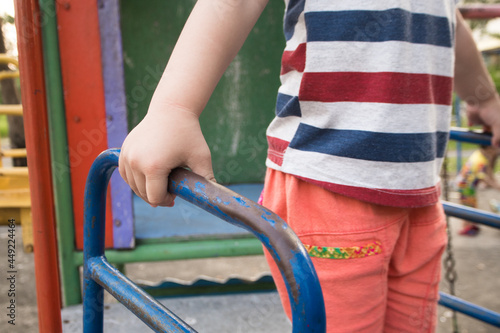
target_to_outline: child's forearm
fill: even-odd
[[[483,125],[485,130],[492,132],[493,136],[491,142],[494,146],[500,147],[500,96],[499,96],[473,39],[470,30],[459,12],[457,11],[455,77],[454,82],[455,86],[455,90],[459,97],[467,103],[466,111],[469,121],[469,125]]]
[[[220,78],[241,47],[269,0],[198,0],[184,27],[153,97],[152,103],[149,112],[161,112],[167,108],[161,106],[174,106],[174,109],[182,109],[199,115],[205,106]]]
[[[455,79],[454,80],[455,90],[459,97],[470,104],[480,104],[495,97],[497,93],[495,86],[486,68],[480,53],[478,50],[469,28],[461,15],[457,9],[456,45]]]

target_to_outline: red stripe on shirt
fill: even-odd
[[[317,185],[330,191],[354,198],[359,200],[386,206],[399,207],[408,207],[410,208],[428,206],[438,202],[441,192],[440,185],[438,185],[422,189],[410,190],[376,189],[365,188],[324,182],[299,176],[293,175],[296,177],[310,183]]]
[[[296,49],[292,51],[283,51],[282,61],[281,74],[282,75],[294,70],[299,72],[303,72],[305,67],[306,47],[306,42],[298,45]]]
[[[268,153],[268,158],[274,163],[280,166],[282,165],[283,161],[283,156],[285,152],[286,149],[288,148],[289,142],[278,138],[274,137],[267,136],[268,146],[269,144]]]
[[[307,72],[303,74],[299,95],[300,101],[341,102],[347,101],[354,102],[388,103],[397,104],[433,104],[450,105],[452,96],[452,77],[424,74],[418,74],[387,72],[368,73],[364,72],[347,72],[311,73]]]

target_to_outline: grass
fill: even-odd
[[[8,129],[7,116],[5,115],[0,115],[0,136],[1,138],[5,138],[8,137]]]
[[[478,146],[477,144],[462,142],[460,142],[462,151],[467,150],[474,150],[478,148]],[[457,141],[453,140],[449,140],[447,148],[448,146],[448,151],[456,151],[457,147]]]

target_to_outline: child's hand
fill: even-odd
[[[237,1],[217,0],[198,0],[190,15],[171,55],[163,75],[159,82],[146,117],[127,137],[122,147],[119,162],[119,172],[135,193],[153,206],[173,206],[174,196],[167,192],[168,176],[173,168],[186,165],[194,172],[210,180],[214,180],[210,152],[200,128],[198,118],[222,75],[243,44],[249,33],[267,4],[268,0]]]
[[[485,101],[471,105],[472,104],[467,104],[467,114],[469,121],[469,125],[483,125],[485,131],[492,133],[492,145],[496,147],[500,147],[500,97],[496,94],[492,97]]]
[[[143,120],[130,133],[123,144],[119,160],[119,171],[121,175],[137,195],[153,206],[173,206],[175,196],[167,192],[168,176],[171,170],[180,166],[187,166],[194,172],[210,180],[215,180],[213,174],[210,151],[201,131],[198,116],[186,110],[174,107],[158,112],[149,112]]]

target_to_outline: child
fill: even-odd
[[[475,151],[469,158],[457,177],[458,188],[460,195],[460,203],[467,206],[477,208],[477,196],[476,191],[481,182],[483,182],[487,185],[496,189],[500,189],[500,185],[496,180],[494,176],[494,168],[500,151],[497,147],[487,146],[481,146],[481,148]],[[476,224],[464,220],[463,223],[462,228],[459,232],[460,235],[475,236],[479,232],[479,228]]]
[[[318,274],[325,298],[328,332],[433,332],[435,327],[441,254],[446,244],[445,219],[439,200],[439,170],[448,135],[452,89],[453,85],[461,98],[469,103],[468,114],[471,122],[492,126],[493,144],[500,145],[500,101],[467,27],[455,7],[455,0],[322,1],[318,0],[286,0],[284,31],[287,42],[282,61],[281,86],[278,92],[276,116],[267,132],[269,147],[263,204],[283,217],[306,245]],[[187,21],[153,97],[146,117],[129,135],[123,145],[119,165],[120,173],[137,194],[152,205],[172,206],[175,198],[167,192],[167,176],[174,167],[186,166],[208,179],[213,179],[210,152],[201,132],[198,118],[222,74],[238,51],[266,4],[267,0],[198,0]],[[287,295],[275,264],[269,261],[284,307],[290,313]],[[338,258],[330,253],[343,253]]]

